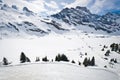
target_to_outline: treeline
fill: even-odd
[[[86,57],[83,62],[83,64],[85,67],[90,66],[95,66],[95,57],[93,56],[91,60],[89,60],[91,59]],[[54,60],[58,62],[62,61],[69,62],[70,61],[66,55],[64,54],[60,54],[56,55],[56,56]],[[24,52],[21,52],[20,57],[20,63],[31,62],[30,58],[27,57]],[[8,62],[7,58],[4,57],[2,63],[3,65],[7,65],[12,63]],[[49,62],[50,60],[46,57],[48,56],[46,56],[42,58],[42,61],[47,62]],[[40,60],[40,58],[38,57],[36,57],[35,62],[39,62]],[[81,63],[82,62],[78,61],[78,65],[81,65]],[[71,62],[72,63],[76,63],[73,59]],[[53,62],[53,58],[51,61],[52,62]]]

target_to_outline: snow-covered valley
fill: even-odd
[[[109,57],[108,55],[108,57],[104,55],[107,50],[110,50],[109,45],[110,47],[110,44],[115,43],[120,43],[120,36],[103,35],[97,34],[92,34],[80,33],[79,31],[77,32],[69,32],[62,35],[58,34],[52,34],[42,37],[38,37],[32,36],[25,38],[8,38],[0,40],[0,59],[2,62],[2,58],[5,57],[7,58],[9,62],[12,62],[12,64],[8,65],[11,67],[3,67],[1,64],[1,71],[0,76],[3,76],[0,80],[8,80],[9,77],[10,78],[13,80],[17,80],[25,78],[24,80],[34,80],[41,79],[46,80],[51,79],[56,80],[76,80],[81,79],[86,80],[91,79],[96,80],[120,80],[117,78],[120,78],[120,54],[117,53],[113,51],[112,50]],[[90,67],[84,67],[83,64],[81,64],[81,66],[78,65],[78,61],[80,61],[82,63],[83,61],[85,57],[90,57],[90,59],[93,55],[95,58],[95,62],[96,66]],[[55,56],[59,53],[59,54],[63,54],[63,53],[67,56],[70,61],[70,62],[63,64],[60,63],[59,61],[57,65],[55,61]],[[26,63],[29,65],[24,65],[20,64],[20,53],[23,52],[30,58],[31,62],[32,63]],[[43,56],[44,57],[47,56],[49,60],[49,62],[42,64],[41,65]],[[118,62],[112,65],[113,64],[109,64],[111,58],[116,58]],[[40,57],[40,64],[36,64],[35,59],[36,57]],[[101,51],[104,45],[108,46],[104,51]],[[73,64],[72,65],[71,62],[73,59],[75,62],[75,64]],[[108,58],[108,60],[105,60],[105,58]],[[15,66],[17,65],[23,65],[21,66]],[[96,69],[90,69],[92,68],[98,68]],[[106,64],[107,68],[104,67]],[[71,64],[70,66],[66,64]],[[87,75],[88,76],[83,76],[83,75]],[[52,60],[53,58],[53,62],[51,62]],[[23,71],[23,75],[21,75],[22,73]],[[87,55],[84,54],[87,53]],[[17,72],[21,71],[20,72],[20,73]],[[45,72],[45,73],[43,72],[44,70]],[[8,78],[7,77],[4,76],[8,76]],[[93,75],[96,74],[95,76]],[[14,77],[17,76],[19,77]],[[82,58],[81,56],[82,54]]]

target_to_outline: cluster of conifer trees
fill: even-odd
[[[90,66],[94,66],[95,64],[95,60],[94,55],[90,61],[90,57],[89,59],[86,57],[83,62],[83,64],[85,67]],[[57,62],[61,61],[64,61],[69,62],[69,61],[68,57],[64,54],[59,54],[55,57],[55,61],[59,61]],[[31,60],[26,56],[24,52],[21,52],[20,59],[20,63],[31,62]],[[10,64],[7,59],[7,58],[4,57],[3,60],[3,65],[7,65]],[[48,56],[46,56],[42,58],[42,61],[47,62],[50,60],[46,57]],[[40,60],[40,58],[38,57],[37,56],[35,62],[41,61]],[[72,59],[71,63],[75,63],[74,59],[73,61]],[[80,65],[81,65],[81,62],[77,63]],[[53,58],[52,61],[53,63]]]
[[[90,66],[95,66],[95,57],[93,56],[91,60],[89,60],[91,59],[86,57],[83,62],[83,64],[85,67]]]
[[[118,44],[114,43],[110,45],[111,51],[119,52],[120,54],[120,44]]]

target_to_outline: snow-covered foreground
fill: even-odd
[[[2,61],[3,57],[6,57],[10,63],[11,61],[13,66],[14,65],[19,64],[19,61],[21,52],[23,52],[27,55],[26,56],[30,58],[31,62],[35,62],[36,57],[40,57],[40,61],[43,57],[47,56],[50,61],[55,59],[55,57],[58,53],[63,54],[63,53],[67,56],[70,61],[75,60],[77,66],[79,61],[82,63],[85,57],[90,57],[90,58],[94,56],[97,69],[98,70],[94,69],[85,68],[84,69],[82,64],[81,67],[71,66],[60,64],[50,64],[28,65],[22,66],[4,67],[0,67],[0,76],[3,76],[0,80],[10,80],[8,79],[10,76],[11,80],[20,80],[18,79],[22,77],[22,79],[25,78],[24,80],[45,80],[49,79],[56,80],[80,80],[118,80],[118,77],[119,76],[120,79],[120,54],[113,52],[111,52],[110,56],[106,58],[109,60],[105,60],[106,57],[104,55],[106,51],[110,49],[109,46],[113,43],[120,43],[120,36],[111,36],[99,35],[83,33],[78,33],[70,32],[72,33],[67,33],[62,35],[56,34],[51,34],[47,36],[41,37],[31,37],[26,39],[21,38],[17,38],[1,39],[0,42],[0,62]],[[111,58],[116,58],[118,62],[119,63],[117,63],[113,65],[109,64],[109,62]],[[102,70],[100,69],[103,69],[106,64],[108,70],[115,72],[117,74],[119,75],[118,76],[116,75],[108,71]],[[101,51],[101,50],[105,44],[107,46],[109,47],[103,51]],[[87,53],[87,55],[83,55],[86,53]],[[84,56],[80,57],[82,53],[82,55]],[[25,79],[28,77],[29,77],[29,79]]]
[[[41,64],[36,64],[24,65],[20,65],[12,67],[4,67],[0,68],[0,80],[119,80],[117,75],[115,73],[105,70],[101,69],[89,68],[82,68],[78,66],[70,64],[64,63],[39,63]]]

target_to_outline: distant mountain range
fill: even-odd
[[[9,36],[9,37],[14,36],[34,35],[39,36],[43,36],[52,33],[56,33],[63,34],[64,32],[68,32],[72,30],[77,30],[86,31],[87,29],[91,29],[91,32],[97,31],[101,31],[112,34],[120,34],[120,14],[114,13],[108,13],[102,16],[96,14],[92,14],[86,7],[82,7],[78,6],[75,8],[66,8],[62,10],[58,13],[49,16],[43,17],[42,18],[39,14],[32,12],[34,11],[29,10],[29,8],[25,6],[26,7],[23,7],[22,11],[18,9],[17,5],[8,6],[8,4],[3,3],[2,0],[0,2],[0,37]],[[82,26],[83,28],[80,27]],[[101,33],[102,35],[102,32]]]
[[[82,7],[78,6],[75,8],[66,8],[64,9],[60,12],[56,14],[52,15],[52,17],[59,19],[66,23],[70,25],[76,25],[74,26],[84,25],[82,26],[86,25],[95,29],[96,30],[102,30],[107,32],[110,33],[116,32],[120,30],[120,14],[114,13],[110,13],[110,12],[102,16],[96,14],[92,14],[86,7]]]

